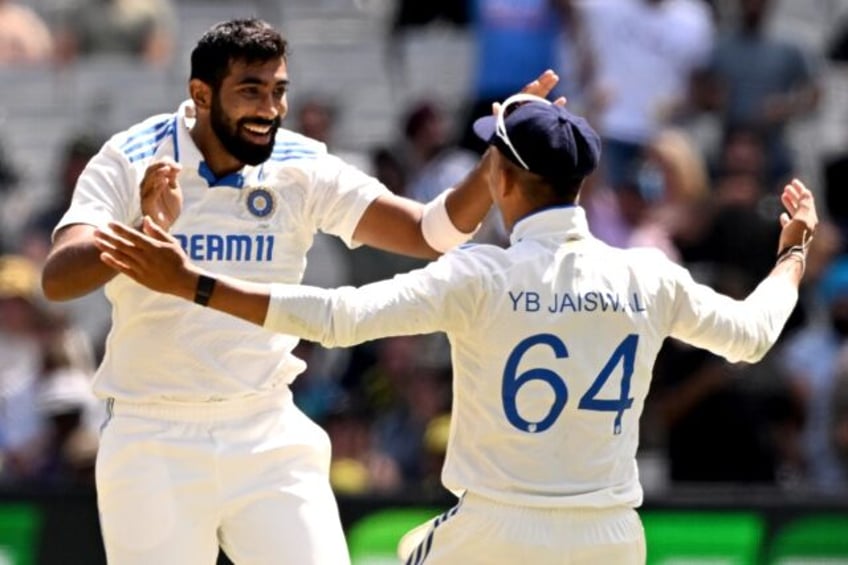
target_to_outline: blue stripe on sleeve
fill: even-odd
[[[159,136],[165,131],[169,129],[171,118],[168,117],[129,136],[120,147],[121,151],[128,156],[135,151],[144,147]]]
[[[142,159],[152,157],[156,152],[164,139],[173,133],[174,129],[174,124],[171,118],[165,123],[164,128],[156,129],[156,135],[136,144],[138,148],[133,148],[132,151],[127,150],[123,151],[131,163]]]

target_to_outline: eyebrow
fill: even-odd
[[[266,82],[257,77],[253,76],[246,76],[237,83],[239,85],[264,85]],[[290,81],[287,79],[282,79],[275,82],[274,86],[288,86]]]

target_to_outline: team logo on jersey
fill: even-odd
[[[250,213],[259,218],[266,218],[272,214],[276,205],[272,192],[266,188],[262,187],[251,188],[246,197],[246,204]]]

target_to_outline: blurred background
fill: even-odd
[[[732,365],[710,354],[668,340],[658,360],[651,396],[643,415],[639,465],[647,497],[643,511],[651,563],[848,563],[848,90],[848,0],[199,0],[0,0],[0,564],[102,564],[92,472],[102,408],[88,388],[109,328],[109,309],[101,292],[66,304],[47,304],[39,292],[39,274],[52,229],[64,211],[80,169],[110,135],[153,114],[174,111],[186,95],[189,53],[207,27],[231,17],[259,16],[280,27],[290,42],[290,111],[284,126],[325,142],[332,151],[380,179],[392,190],[426,202],[471,169],[482,148],[469,134],[468,123],[549,67],[562,77],[557,91],[592,122],[604,138],[604,164],[581,196],[595,234],[615,246],[655,246],[691,270],[698,280],[743,298],[774,263],[781,186],[797,175],[817,194],[823,221],[812,247],[798,307],[774,350],[756,366]],[[438,482],[449,422],[451,369],[447,341],[441,334],[381,340],[343,351],[302,342],[298,352],[310,365],[294,384],[296,402],[330,433],[334,447],[332,475],[355,564],[394,564],[394,546],[403,531],[453,504]],[[367,249],[347,250],[336,240],[319,235],[309,256],[306,282],[320,286],[359,285],[417,267],[419,262]],[[506,244],[498,218],[491,217],[476,238],[481,242]]]

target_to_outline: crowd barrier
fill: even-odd
[[[640,512],[645,528],[648,546],[648,565],[806,565],[811,564],[848,565],[848,496],[765,490],[746,487],[726,489],[703,488],[679,490],[647,498]],[[106,565],[100,538],[95,493],[88,489],[28,488],[0,486],[0,565]],[[449,508],[454,500],[446,496],[426,497],[411,493],[403,497],[339,496],[340,509],[354,565],[396,565],[396,542],[406,531]],[[222,556],[218,565],[228,564],[229,560]]]

